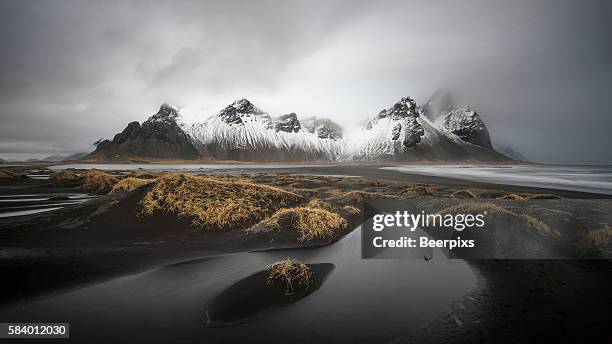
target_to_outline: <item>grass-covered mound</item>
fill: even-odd
[[[267,266],[268,277],[267,278],[267,285],[273,285],[278,282],[284,286],[286,295],[290,295],[294,293],[296,289],[308,289],[314,286],[314,279],[313,281],[314,274],[311,268],[305,264],[293,259],[286,259]]]
[[[93,169],[83,174],[80,178],[82,186],[85,189],[95,191],[99,193],[106,193],[110,192],[113,188],[119,181],[119,179],[107,173],[97,170]]]
[[[471,202],[469,203],[465,203],[443,209],[437,212],[440,214],[453,213],[453,214],[460,213],[465,213],[463,214],[487,212],[489,214],[498,216],[503,215],[518,219],[522,221],[542,235],[552,237],[557,239],[561,237],[560,232],[548,226],[545,222],[530,215],[526,214],[517,213],[509,209],[492,203],[476,202]]]
[[[205,325],[213,327],[239,323],[291,304],[306,297],[317,290],[325,281],[335,268],[333,264],[328,263],[310,264],[305,264],[293,259],[286,259],[267,266],[265,270],[259,271],[235,283],[210,300],[205,306]]]
[[[18,173],[13,172],[8,170],[0,170],[0,180],[3,181],[15,181],[20,180],[28,178],[27,177]]]
[[[597,229],[589,231],[580,239],[578,243],[580,247],[586,251],[600,249],[609,250],[610,246],[612,243],[612,228],[606,224],[604,227]]]
[[[129,178],[148,179],[156,179],[157,177],[158,176],[154,174],[149,172],[136,170],[137,171],[132,171],[131,173],[126,176]]]
[[[218,178],[207,176],[194,176],[183,174],[166,174],[159,177],[152,188],[145,195],[141,202],[143,215],[150,215],[160,212],[174,213],[181,217],[192,219],[193,224],[204,228],[223,229],[230,229],[239,226],[247,228],[263,220],[279,209],[293,206],[299,203],[302,199],[300,195],[275,187],[252,182],[251,180],[238,178]]]
[[[113,186],[111,193],[122,191],[130,192],[135,190],[145,185],[151,184],[154,180],[150,179],[146,179],[131,177],[127,177],[122,179]]]
[[[268,227],[274,229],[290,229],[297,230],[299,234],[298,241],[309,241],[315,239],[331,239],[335,238],[339,231],[346,229],[348,225],[348,221],[332,209],[334,208],[327,203],[316,200],[311,200],[308,204],[298,207],[280,209],[271,217],[262,222]]]
[[[53,173],[50,178],[52,181],[57,182],[65,183],[68,182],[77,182],[79,179],[78,175],[72,171],[65,170],[67,171],[58,171]]]

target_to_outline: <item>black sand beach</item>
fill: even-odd
[[[267,338],[284,338],[286,342],[426,342],[541,342],[610,341],[605,325],[609,322],[612,299],[608,291],[612,276],[612,265],[606,255],[607,246],[584,253],[568,243],[583,233],[562,232],[554,253],[567,257],[582,255],[580,259],[448,260],[440,253],[432,262],[383,260],[375,263],[359,260],[359,245],[354,232],[363,219],[343,209],[352,205],[357,207],[366,198],[387,197],[430,200],[456,198],[455,192],[469,189],[477,199],[494,202],[503,195],[545,195],[567,207],[584,200],[606,209],[610,196],[570,191],[490,184],[382,170],[375,165],[331,165],[320,167],[244,170],[229,169],[214,172],[216,176],[241,174],[257,183],[325,200],[338,209],[349,223],[335,238],[300,241],[296,231],[259,228],[245,232],[242,227],[222,231],[194,229],[191,220],[171,213],[161,213],[146,217],[138,216],[141,200],[151,187],[146,185],[131,192],[101,193],[83,189],[82,185],[41,180],[4,181],[0,187],[0,195],[77,193],[100,194],[89,201],[34,215],[0,218],[2,253],[0,268],[4,276],[1,288],[0,321],[71,321],[73,339],[83,339],[100,324],[106,325],[98,342],[123,341],[127,338],[139,338],[152,342],[182,341],[231,342],[257,342]],[[316,292],[257,319],[219,328],[205,328],[204,309],[208,300],[274,261],[293,256],[299,257],[309,264],[332,263],[336,266]],[[335,330],[322,325],[333,314],[323,313],[317,318],[311,312],[322,307],[342,313],[351,310],[351,319],[343,323],[334,322]],[[388,271],[387,275],[378,277],[381,286],[374,288],[367,271]],[[140,320],[129,316],[148,308],[151,313]],[[392,293],[394,284],[407,290],[403,296]],[[601,224],[582,221],[576,222],[591,229]],[[45,166],[14,168],[21,173]],[[360,286],[344,285],[342,278]],[[169,315],[159,314],[165,306]]]

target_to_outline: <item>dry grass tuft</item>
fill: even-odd
[[[71,171],[57,171],[59,172],[54,172],[51,176],[51,180],[58,182],[74,182],[78,180],[79,178],[76,173],[75,173]]]
[[[147,179],[155,179],[158,177],[155,174],[144,171],[135,170],[126,176],[126,178],[130,178]]]
[[[331,203],[318,199],[315,198],[310,200],[307,205],[309,207],[326,209],[327,210],[334,210],[335,208]]]
[[[550,227],[542,221],[528,214],[519,214],[497,205],[490,203],[464,203],[459,205],[449,207],[438,211],[439,214],[450,213],[471,213],[488,211],[486,212],[489,214],[508,215],[519,219],[525,222],[530,226],[543,235],[550,236],[556,238],[560,238],[561,234],[556,230]]]
[[[602,228],[598,229],[589,231],[579,240],[579,244],[582,248],[587,250],[599,248],[604,248],[609,245],[612,238],[612,228],[606,225]]]
[[[113,186],[111,193],[122,191],[130,192],[135,190],[143,186],[155,181],[151,179],[145,179],[130,177],[126,177]]]
[[[512,193],[511,193],[496,197],[496,199],[500,199],[515,200],[525,200],[526,198],[520,195]]]
[[[352,205],[346,205],[342,208],[348,211],[350,213],[354,215],[357,215],[361,213],[361,209],[358,208]]]
[[[99,193],[106,193],[110,192],[113,188],[119,181],[117,178],[105,172],[98,170],[92,169],[81,176],[82,187],[86,189],[93,190]]]
[[[355,190],[344,193],[342,196],[342,198],[346,197],[352,199],[359,200],[359,201],[367,199],[375,198],[388,199],[395,199],[398,197],[397,196],[389,194],[385,194],[380,192],[373,192],[358,190]]]
[[[331,239],[336,237],[337,232],[344,229],[348,226],[348,222],[342,216],[335,212],[329,207],[324,208],[320,206],[320,201],[315,202],[311,201],[306,206],[291,208],[284,208],[279,210],[271,217],[261,223],[272,229],[296,229],[299,234],[298,241],[308,241],[319,238],[322,239]]]
[[[439,196],[439,192],[434,187],[424,186],[416,186],[413,190],[421,194],[428,195],[436,197]]]
[[[267,285],[272,285],[276,282],[279,281],[285,285],[286,295],[290,295],[294,293],[296,288],[301,289],[308,289],[314,286],[314,272],[305,264],[293,259],[289,259],[289,258],[275,263],[271,265],[267,265],[267,270],[269,274],[267,280]]]
[[[249,227],[262,220],[280,208],[293,206],[302,199],[300,195],[275,187],[244,181],[238,178],[227,179],[205,176],[194,176],[182,174],[167,174],[159,177],[151,190],[149,190],[141,202],[143,215],[151,215],[157,212],[167,212],[176,213],[178,216],[191,219],[194,225],[219,229],[230,229],[239,226]]]
[[[23,178],[23,176],[17,173],[7,170],[0,170],[0,179],[7,180],[18,180]]]
[[[527,195],[527,199],[532,200],[551,199],[561,199],[561,197],[556,195],[548,194],[533,194],[531,195]]]
[[[451,197],[461,197],[476,198],[476,194],[472,191],[467,189],[462,189],[456,191],[451,194]]]

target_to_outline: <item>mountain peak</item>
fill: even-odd
[[[227,107],[229,108],[230,107],[236,110],[237,112],[242,113],[262,113],[264,112],[259,109],[251,102],[247,99],[246,98],[242,98],[235,101]]]
[[[415,118],[419,117],[419,115],[416,108],[416,104],[415,100],[409,97],[403,97],[389,109],[384,109],[377,114],[377,119],[384,118],[388,117],[394,120],[398,120],[404,118]]]
[[[464,141],[483,147],[492,149],[491,139],[487,128],[483,121],[480,117],[478,113],[467,106],[458,107],[445,115],[441,124],[444,129],[458,136]]]
[[[175,122],[179,115],[178,110],[172,106],[167,103],[163,103],[157,113],[148,118],[146,122],[169,122],[167,121]]]
[[[291,133],[292,132],[296,133],[300,131],[301,125],[296,113],[290,113],[281,116],[277,119],[274,127],[277,132],[280,131]]]
[[[263,111],[258,108],[248,100],[244,98],[237,100],[219,112],[219,116],[222,120],[229,124],[243,124],[243,117],[262,117],[267,124],[265,125],[270,125],[271,121],[270,117]]]

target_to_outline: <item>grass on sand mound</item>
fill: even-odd
[[[182,174],[166,174],[159,177],[141,201],[143,215],[151,215],[158,212],[165,212],[174,213],[181,217],[191,219],[194,225],[204,227],[219,229],[230,229],[239,226],[247,228],[259,222],[280,208],[289,207],[298,203],[302,197],[297,194],[274,187],[243,180],[239,178],[225,179],[206,176],[194,176]]]
[[[129,178],[148,179],[153,179],[157,178],[157,175],[145,171],[141,171],[137,170],[132,172],[126,176]]]
[[[467,189],[461,189],[456,191],[451,194],[451,197],[459,197],[472,198],[476,198],[476,194],[472,191]]]
[[[107,173],[98,170],[92,169],[81,176],[82,187],[89,190],[93,190],[99,193],[106,193],[110,192],[113,188],[119,181],[117,178]]]
[[[74,182],[78,181],[79,178],[77,174],[71,171],[57,171],[59,172],[54,172],[51,176],[51,180],[58,182]]]
[[[279,210],[271,217],[262,223],[272,229],[294,229],[298,231],[299,235],[298,241],[309,241],[315,239],[330,239],[336,237],[338,231],[345,229],[348,225],[348,221],[339,214],[333,211],[331,206],[328,203],[317,200],[313,200],[304,206],[291,208],[284,208]]]
[[[290,295],[294,293],[295,289],[308,289],[314,286],[314,272],[305,264],[293,259],[286,259],[267,266],[268,275],[267,282],[268,285],[272,285],[278,281],[285,284],[286,294]]]
[[[130,192],[135,190],[145,185],[151,184],[154,180],[150,179],[145,179],[130,177],[126,177],[113,186],[111,193],[122,191]]]
[[[469,203],[465,203],[458,205],[449,207],[438,211],[439,214],[450,213],[471,213],[487,211],[488,214],[494,214],[507,215],[522,220],[541,234],[555,238],[560,238],[561,234],[556,230],[550,227],[542,221],[530,215],[516,213],[506,208],[490,203],[485,203],[471,202]]]
[[[612,228],[607,225],[606,224],[603,228],[592,230],[588,232],[580,239],[579,244],[581,247],[587,250],[601,248],[606,248],[610,244],[612,237]]]
[[[0,180],[17,180],[22,179],[25,177],[17,173],[7,170],[0,170]]]
[[[510,193],[496,197],[497,199],[504,200],[525,200],[525,197],[522,196],[514,193]]]

